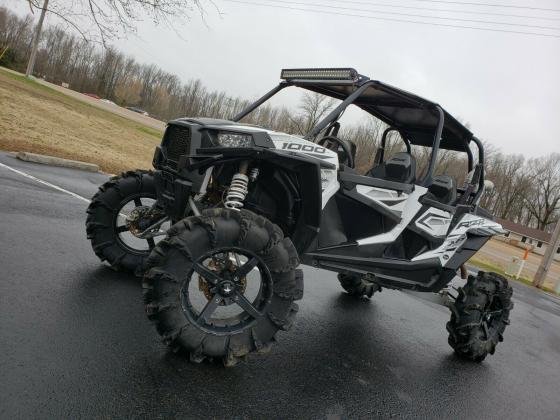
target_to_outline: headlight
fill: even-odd
[[[223,147],[241,148],[242,147],[251,147],[253,143],[252,140],[252,136],[246,134],[232,133],[222,132],[218,133],[217,140],[219,145]]]

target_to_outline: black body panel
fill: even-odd
[[[243,127],[235,128],[237,124],[231,121],[210,119],[186,119],[173,120],[169,123],[160,146],[156,150],[153,161],[158,200],[158,204],[172,220],[176,221],[186,216],[189,196],[200,191],[208,168],[225,164],[237,164],[247,159],[266,170],[276,168],[278,172],[270,171],[273,182],[269,189],[269,194],[282,195],[282,201],[278,207],[279,213],[288,218],[292,227],[289,233],[299,253],[307,249],[317,235],[321,221],[321,179],[320,170],[327,162],[300,154],[275,149],[274,144],[266,132],[243,129]],[[241,148],[216,147],[215,136],[221,129],[231,132],[248,134],[252,137],[254,146]],[[249,209],[257,210],[259,191],[252,191],[253,196],[249,195]],[[300,210],[297,215],[293,216],[290,209],[296,205],[293,200],[297,192],[297,206]],[[295,188],[290,185],[292,176],[298,189],[292,195],[286,190]],[[282,172],[288,174],[283,177]]]
[[[457,191],[455,179],[450,176],[446,175],[439,175],[434,178],[432,184],[428,188],[428,192],[425,197],[426,199],[430,199],[441,203],[445,205],[451,205],[455,203],[457,196]]]
[[[371,236],[383,233],[390,230],[395,226],[396,222],[392,217],[388,217],[372,208],[371,204],[368,199],[365,203],[355,198],[351,191],[343,190],[338,192],[329,201],[323,210],[321,222],[321,227],[317,242],[317,248],[329,248],[355,242],[356,240],[365,236]]]
[[[468,234],[466,240],[456,253],[452,256],[447,265],[450,269],[457,270],[462,265],[468,261],[472,256],[482,248],[491,237],[489,236],[477,236]]]
[[[392,230],[400,220],[380,210],[376,203],[356,193],[355,188],[348,190],[343,188],[329,201],[323,210],[322,222],[318,238],[302,257],[302,262],[336,272],[370,275],[377,284],[390,288],[399,288],[427,291],[438,291],[455,275],[455,271],[443,268],[438,258],[414,262],[410,260],[418,254],[438,247],[444,241],[439,238],[425,238],[406,227],[395,242],[364,245],[358,245],[356,241],[361,238],[381,234]],[[422,213],[426,208],[422,208],[418,214]]]
[[[390,126],[398,127],[402,133],[412,145],[433,146],[433,129],[437,126],[439,117],[436,103],[395,87],[362,76],[355,84],[332,84],[303,81],[292,82],[293,85],[341,100],[348,98],[357,87],[368,86],[364,93],[353,103]],[[451,150],[464,151],[473,136],[469,129],[459,122],[450,114],[444,110],[445,122],[442,133],[441,148]]]
[[[381,163],[378,165],[373,167],[367,174],[372,177],[383,179],[387,181],[411,184],[415,182],[416,178],[416,159],[408,152],[401,152],[396,154],[386,161]]]
[[[333,254],[331,249],[329,253],[320,250],[305,255],[304,263],[307,259],[314,262],[315,266],[329,270],[344,273],[348,272],[369,275],[375,283],[388,288],[424,291],[439,291],[456,275],[456,270],[441,267],[438,259],[432,259],[416,262],[400,259],[356,257],[357,252],[348,247],[347,253],[352,255]]]

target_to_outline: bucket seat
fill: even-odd
[[[372,168],[367,174],[369,176],[395,182],[406,183],[411,184],[415,182],[416,178],[416,159],[409,152],[399,152],[384,162]]]

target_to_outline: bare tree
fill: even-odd
[[[135,33],[137,24],[144,18],[148,18],[157,24],[172,24],[174,19],[188,19],[194,11],[204,16],[204,8],[201,0],[75,0],[71,2],[60,0],[50,0],[45,11],[55,15],[78,33],[85,39],[92,41],[99,41],[104,44],[108,41],[128,33]],[[32,12],[42,10],[44,4],[43,0],[26,0]]]
[[[32,13],[40,10],[40,16],[34,32],[28,64],[26,70],[26,76],[31,76],[34,70],[35,62],[41,37],[43,22],[47,13],[55,15],[83,37],[84,41],[99,41],[106,47],[107,41],[135,31],[137,23],[141,21],[143,17],[147,17],[157,24],[163,23],[171,24],[174,19],[187,19],[192,11],[196,9],[203,15],[204,11],[200,0],[75,0],[68,2],[61,0],[26,0]],[[88,28],[94,28],[93,32]]]
[[[525,200],[525,204],[529,212],[537,221],[537,229],[546,230],[549,225],[556,223],[557,219],[556,213],[560,208],[560,154],[555,153],[546,158],[530,159],[529,166],[535,181],[531,190]]]
[[[302,135],[307,134],[326,114],[335,104],[335,100],[327,96],[312,92],[305,92],[303,96],[299,107],[301,112],[299,115],[292,117],[292,122],[297,128],[297,132]]]
[[[339,137],[353,142],[356,146],[355,166],[358,172],[363,173],[367,172],[373,165],[374,158],[377,150],[380,144],[382,134],[387,126],[378,119],[366,117],[365,121],[358,124],[342,128],[339,134]],[[389,141],[391,145],[394,143]],[[389,154],[393,153],[390,150]]]
[[[497,216],[504,219],[511,219],[517,221],[521,221],[524,215],[525,204],[526,198],[530,191],[533,184],[534,175],[527,170],[523,156],[519,155],[504,155],[501,153],[495,153],[487,158],[486,167],[486,178],[492,180],[495,186],[495,194],[485,196],[482,204],[490,209]]]

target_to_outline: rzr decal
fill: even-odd
[[[458,229],[462,227],[469,228],[473,226],[481,225],[485,223],[487,221],[484,219],[480,218],[478,219],[467,221],[462,222],[457,225],[456,229]]]

